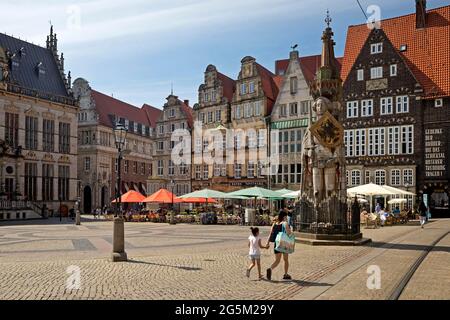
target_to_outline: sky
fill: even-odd
[[[58,37],[58,50],[64,52],[66,71],[71,70],[73,80],[79,77],[88,80],[92,88],[137,106],[141,106],[145,103],[161,109],[173,86],[174,94],[183,100],[188,99],[192,105],[198,101],[198,87],[203,81],[205,68],[213,63],[219,71],[234,79],[238,76],[241,58],[249,55],[255,57],[258,62],[274,72],[275,60],[288,58],[291,46],[297,44],[301,56],[321,54],[321,35],[325,25],[326,10],[330,12],[336,45],[336,56],[343,56],[347,26],[364,23],[366,19],[356,0],[125,0],[83,0],[79,1],[61,0],[0,0],[0,6],[3,12],[0,27],[1,32],[44,46],[51,22]],[[412,13],[415,9],[415,0],[360,0],[361,5],[369,18],[377,14],[371,6],[378,6],[381,19]],[[450,4],[450,0],[427,0],[427,8],[434,8]]]

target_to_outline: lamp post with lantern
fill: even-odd
[[[114,130],[113,129],[114,135],[116,148],[118,149],[118,167],[117,182],[116,205],[116,212],[114,220],[113,237],[113,244],[112,261],[114,262],[127,261],[127,255],[125,251],[125,242],[124,238],[125,234],[124,229],[124,222],[121,199],[121,162],[123,158],[123,154],[126,140],[127,129],[124,125],[120,123],[116,123]]]

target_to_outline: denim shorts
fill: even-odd
[[[259,254],[255,254],[253,255],[249,255],[249,259],[252,260],[260,260],[261,255]]]

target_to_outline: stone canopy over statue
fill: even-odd
[[[299,238],[312,239],[323,241],[340,239],[344,241],[357,242],[362,238],[359,227],[359,209],[348,215],[345,155],[344,134],[344,129],[340,122],[343,113],[342,100],[342,83],[334,53],[333,31],[330,27],[331,19],[327,11],[327,26],[322,36],[323,45],[320,68],[317,72],[314,80],[310,85],[311,94],[314,100],[310,113],[309,126],[303,138],[301,157],[302,173],[301,196],[297,209]]]

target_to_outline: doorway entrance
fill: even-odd
[[[91,214],[92,212],[92,191],[90,186],[85,186],[83,193],[83,210],[84,214]]]

